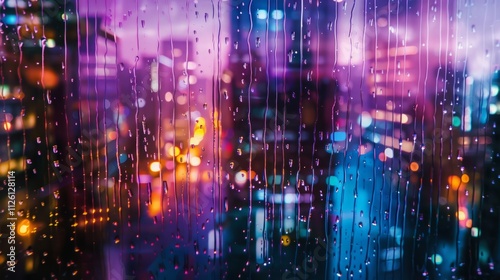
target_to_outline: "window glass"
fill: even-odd
[[[1,274],[8,279],[368,279],[497,279],[500,275],[498,166],[500,151],[497,123],[500,115],[499,87],[500,33],[497,27],[500,5],[497,1],[479,0],[440,1],[424,0],[214,0],[210,1],[108,0],[0,0],[0,174]]]

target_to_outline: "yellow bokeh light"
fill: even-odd
[[[461,181],[465,183],[468,183],[470,179],[468,175],[467,174],[463,174],[461,177]]]
[[[196,146],[200,144],[203,139],[203,137],[191,137],[189,143],[192,147],[192,145]]]
[[[182,154],[183,155],[180,155],[176,157],[176,161],[180,163],[186,163],[186,155]]]
[[[194,137],[199,137],[203,139],[203,138],[205,134],[205,130],[201,128],[196,128],[198,129],[195,129],[193,138]]]
[[[448,177],[448,183],[450,187],[454,190],[456,190],[460,187],[461,183],[461,181],[460,177],[456,176],[457,175],[453,175]]]
[[[193,166],[199,166],[201,163],[201,159],[200,157],[192,156],[190,158],[190,164]]]
[[[17,230],[18,234],[22,236],[25,236],[29,234],[30,226],[30,221],[26,219],[25,219],[19,223]]]
[[[204,126],[206,125],[206,121],[205,118],[201,117],[199,117],[195,119],[196,125],[197,126]]]
[[[202,181],[204,182],[208,182],[212,180],[213,178],[212,172],[208,171],[206,171],[202,173]]]
[[[419,164],[416,162],[412,162],[410,165],[410,170],[415,172],[418,171],[419,167]]]
[[[34,266],[34,261],[32,257],[28,258],[26,258],[25,265],[25,271],[30,272],[33,270]]]
[[[156,161],[154,163],[153,161],[150,165],[150,170],[153,172],[159,172],[161,170],[161,166],[160,162]]]
[[[407,115],[403,114],[402,117],[402,123],[406,124],[407,123],[409,122],[409,117]]]
[[[159,214],[160,214],[162,208],[161,205],[161,195],[157,192],[153,192],[151,196],[151,200],[148,209],[148,215],[151,217],[153,217]]]
[[[247,181],[247,172],[244,170],[240,170],[242,171],[237,172],[234,177],[235,183],[239,185],[240,186],[244,185]]]
[[[461,219],[461,221],[466,219],[466,213],[464,211],[460,210],[458,213],[458,217],[460,221]]]
[[[178,147],[174,146],[170,146],[168,149],[168,152],[169,156],[174,157],[174,156],[178,156],[180,153],[180,149]]]
[[[281,237],[281,241],[283,245],[284,246],[288,246],[291,242],[290,237],[288,235],[284,235]]]
[[[4,130],[6,131],[10,131],[12,127],[12,124],[9,122],[4,122],[3,125]]]
[[[459,220],[461,221],[465,221],[467,218],[467,208],[463,207],[460,207],[458,210],[458,211],[457,215]]]

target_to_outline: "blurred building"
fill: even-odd
[[[20,1],[4,1],[2,5],[1,69],[2,107],[2,123],[0,140],[2,149],[0,166],[2,177],[9,170],[16,171],[16,193],[18,222],[27,223],[27,227],[18,228],[16,246],[19,272],[13,278],[49,277],[53,275],[68,275],[78,271],[78,253],[66,248],[74,248],[71,213],[76,199],[72,194],[76,188],[70,171],[67,163],[71,161],[69,147],[76,147],[79,124],[72,121],[72,116],[79,114],[78,108],[70,107],[78,98],[77,68],[73,66],[78,65],[75,6],[71,3],[64,5],[58,1],[44,1],[42,10],[42,2]],[[5,269],[5,259],[1,259],[1,266]],[[5,196],[2,196],[3,205],[7,205]]]
[[[231,177],[228,193],[229,208],[224,244],[232,257],[228,259],[228,278],[251,276],[258,279],[287,277],[299,273],[311,274],[311,277],[324,277],[326,262],[311,262],[319,247],[324,258],[326,254],[326,248],[319,245],[325,243],[327,233],[324,229],[326,178],[330,156],[324,149],[329,140],[328,130],[331,126],[331,120],[323,117],[331,108],[337,89],[335,81],[330,78],[328,59],[329,47],[324,42],[334,34],[322,35],[329,25],[332,5],[298,4],[284,6],[281,2],[252,1],[250,7],[248,2],[236,6],[232,15],[232,45],[230,70],[233,74],[231,109],[234,123],[232,147],[232,157],[224,167]],[[313,272],[304,270],[303,263],[313,267]]]

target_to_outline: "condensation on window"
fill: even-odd
[[[499,87],[500,41],[499,20],[500,4],[493,0],[434,1],[430,0],[169,0],[0,0],[0,172],[1,274],[7,279],[494,279],[500,277],[499,174],[500,150],[497,123],[500,115]]]

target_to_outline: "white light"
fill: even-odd
[[[499,92],[499,87],[496,85],[492,85],[491,90],[491,96],[497,96]]]
[[[171,92],[167,92],[165,95],[165,101],[167,102],[171,102],[173,99],[173,94]]]
[[[8,0],[6,4],[7,4],[7,6],[11,8],[15,8],[17,5],[17,8],[21,8],[22,9],[27,7],[26,2],[22,1],[10,0]],[[0,1],[1,4],[4,1]]]
[[[189,158],[191,159],[189,160],[191,165],[194,166],[199,166],[201,163],[201,158],[194,156]]]
[[[472,85],[474,82],[474,78],[470,76],[466,78],[466,84],[468,85]]]
[[[192,85],[197,83],[197,77],[195,76],[189,76],[189,84],[190,84]]]
[[[257,10],[256,14],[257,18],[263,20],[267,18],[267,11],[265,10]]]
[[[264,238],[261,237],[256,239],[256,246],[255,250],[256,256],[256,262],[259,264],[263,264],[265,260],[264,257],[263,252],[265,251],[265,247],[266,241],[265,242]]]
[[[467,131],[471,131],[472,127],[472,111],[469,105],[465,108],[464,125],[464,130]]]
[[[183,95],[179,95],[181,96],[178,96],[176,100],[179,105],[185,105],[187,102],[187,97]]]
[[[296,200],[296,195],[294,194],[285,194],[284,199],[285,204],[289,204],[294,203],[298,200]]]
[[[153,172],[157,172],[161,171],[161,166],[160,162],[156,161],[154,163],[153,161],[150,165],[150,170]]]
[[[173,65],[173,63],[172,59],[169,58],[165,56],[161,55],[159,57],[159,63],[171,68]]]
[[[265,218],[265,212],[263,208],[259,208],[256,210],[255,217],[255,224],[254,222],[255,228],[255,236],[256,238],[260,238],[263,237],[264,231],[264,227],[266,219]]]
[[[359,124],[364,128],[366,128],[370,126],[372,122],[372,118],[370,114],[371,113],[364,111],[366,112],[362,112],[362,113],[358,118],[358,124]]]
[[[215,242],[215,240],[220,240],[220,236],[219,231],[216,231],[212,229],[212,230],[209,231],[208,236],[208,255],[215,258],[218,257],[219,254],[217,252],[218,247],[216,247],[218,243]]]
[[[158,70],[158,66],[156,63],[152,63],[151,68],[151,88],[153,92],[158,92],[159,87]]]
[[[56,45],[54,40],[52,39],[47,39],[46,43],[46,47],[50,48],[54,48]]]
[[[195,70],[197,67],[197,66],[196,62],[190,61],[186,62],[188,63],[184,62],[182,64],[183,69],[191,70]]]
[[[139,107],[139,108],[143,108],[144,107],[146,103],[145,99],[141,98],[139,98],[137,99],[137,103]]]
[[[279,10],[274,10],[272,13],[272,18],[276,20],[281,20],[284,16],[284,15],[283,11]]]
[[[385,156],[389,158],[393,158],[394,154],[393,149],[389,148],[386,148],[384,152]]]
[[[495,104],[490,104],[489,107],[489,113],[492,115],[497,113],[498,109],[497,105]]]
[[[247,172],[243,170],[238,172],[235,175],[235,183],[239,185],[240,186],[244,185],[247,181]]]

